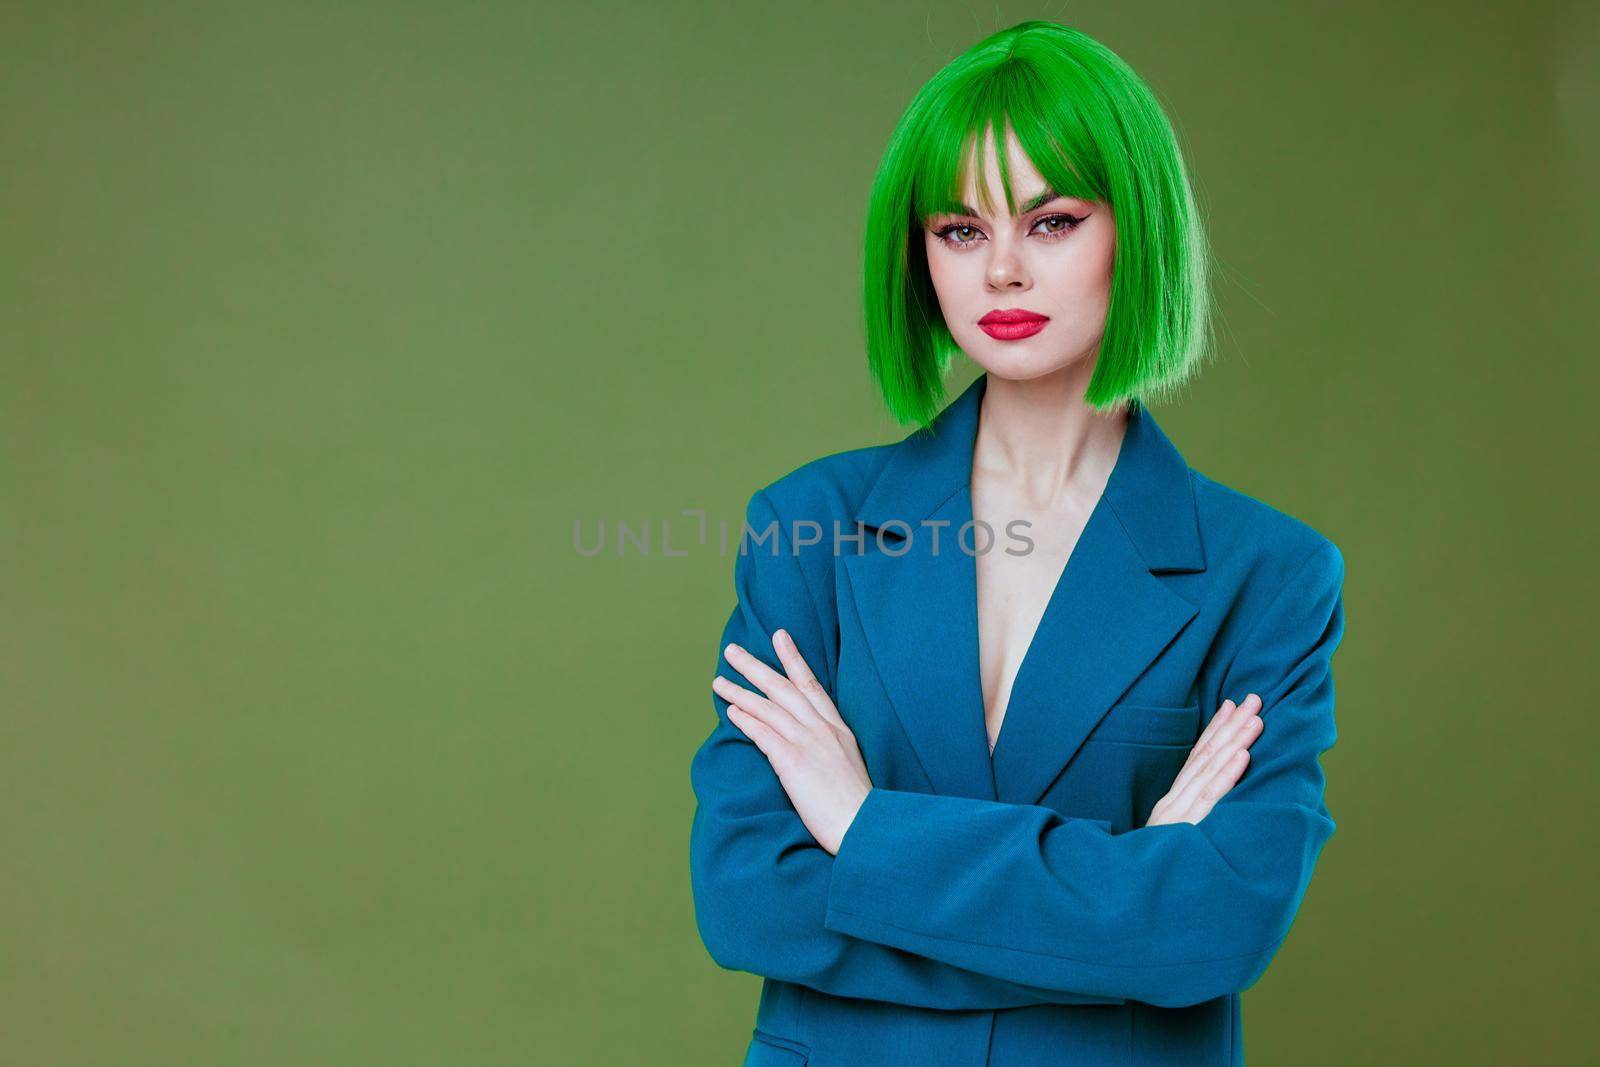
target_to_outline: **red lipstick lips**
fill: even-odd
[[[978,323],[985,333],[1000,340],[1017,340],[1031,336],[1041,331],[1049,322],[1049,317],[1023,309],[997,309],[986,314]]]

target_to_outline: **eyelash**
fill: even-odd
[[[1056,213],[1039,218],[1034,225],[1054,219],[1064,220],[1066,224],[1062,229],[1039,235],[1048,241],[1060,240],[1068,236],[1086,219],[1063,213]],[[975,240],[963,241],[952,241],[948,235],[957,230],[971,230],[978,232],[976,227],[962,223],[952,223],[934,231],[934,235],[948,247],[958,249],[977,243]]]

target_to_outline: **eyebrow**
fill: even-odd
[[[1047,186],[1041,193],[1023,205],[1020,213],[1025,214],[1050,201],[1064,197]],[[946,210],[950,213],[964,215],[978,218],[982,217],[980,213],[967,205],[959,203],[955,203],[948,206]]]

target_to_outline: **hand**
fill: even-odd
[[[1249,761],[1248,749],[1264,728],[1263,719],[1257,714],[1261,706],[1261,697],[1251,692],[1239,706],[1231,700],[1225,701],[1198,740],[1170,790],[1155,806],[1147,825],[1151,826],[1181,822],[1199,823],[1216,803],[1239,780]]]
[[[728,663],[765,693],[765,697],[717,676],[711,687],[729,703],[728,718],[766,755],[797,813],[820,845],[831,854],[837,854],[844,835],[873,785],[855,739],[787,632],[781,629],[773,634],[773,646],[786,673],[779,673],[735,643],[723,650]]]

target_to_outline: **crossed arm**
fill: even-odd
[[[1222,691],[1260,693],[1264,728],[1250,753],[1251,770],[1193,822],[1181,818],[1116,836],[1103,821],[1066,818],[1049,808],[883,789],[826,771],[828,745],[772,759],[780,744],[761,730],[792,729],[804,714],[782,721],[732,679],[772,682],[779,669],[806,681],[806,662],[824,662],[820,618],[793,553],[740,555],[734,571],[738,602],[723,634],[723,647],[741,645],[752,658],[741,668],[719,661],[720,676],[716,727],[694,758],[691,774],[698,804],[691,835],[691,872],[700,932],[717,963],[841,995],[938,1008],[998,1008],[1040,1003],[1119,1003],[1129,998],[1165,1006],[1193,1004],[1250,986],[1264,970],[1289,929],[1318,854],[1335,827],[1323,804],[1319,754],[1334,742],[1331,657],[1343,631],[1342,560],[1334,545],[1321,541],[1256,622],[1221,679]],[[772,663],[757,657],[781,623],[795,644]],[[747,521],[760,530],[775,517],[763,494],[751,499]],[[838,728],[819,707],[815,715],[836,738]]]

